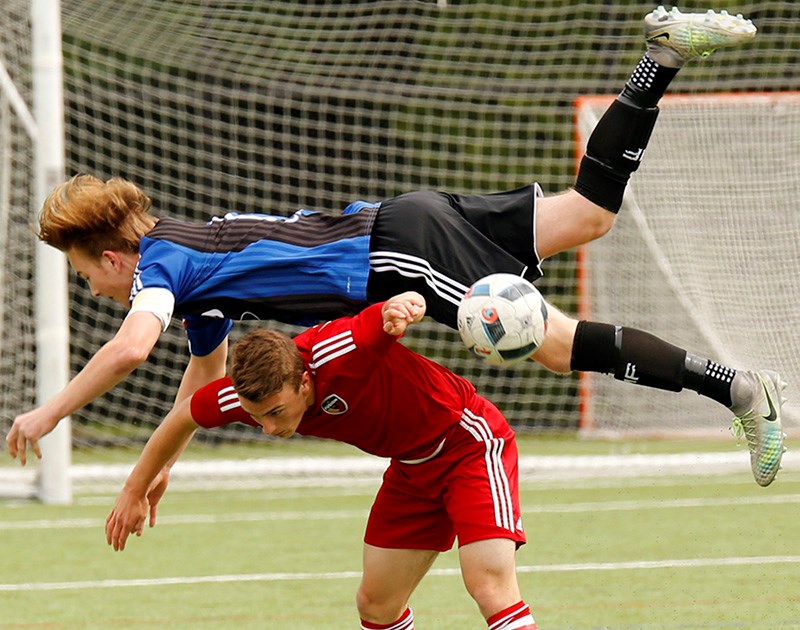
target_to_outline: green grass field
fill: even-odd
[[[106,546],[102,524],[115,499],[112,494],[80,493],[70,507],[46,506],[28,501],[0,502],[0,628],[202,628],[351,629],[359,627],[353,599],[359,581],[361,536],[376,484],[371,482],[347,487],[288,487],[210,491],[175,490],[165,497],[158,525],[118,554]],[[791,469],[766,490],[757,486],[747,474],[642,478],[602,478],[525,482],[520,491],[529,542],[518,553],[520,584],[542,630],[614,628],[800,628],[800,540],[795,531],[800,518],[800,473]],[[458,575],[456,552],[443,554],[411,600],[420,630],[486,628]],[[617,450],[620,446],[553,441],[543,446],[547,452]],[[661,451],[668,447],[656,442],[638,449]]]

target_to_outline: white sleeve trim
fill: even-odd
[[[537,263],[536,267],[540,276],[544,276],[541,266],[542,261],[536,246],[536,217],[539,199],[544,197],[543,190],[538,182],[533,183],[534,188],[533,211],[533,228],[532,241],[534,245],[533,249]]]
[[[134,298],[128,316],[135,312],[148,312],[152,313],[160,320],[162,327],[162,332],[166,330],[171,320],[175,304],[175,298],[172,292],[167,289],[161,288],[143,288]]]

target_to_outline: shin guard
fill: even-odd
[[[654,127],[659,111],[657,107],[642,108],[629,105],[617,99],[611,105],[600,120],[589,138],[585,154],[582,160],[574,188],[580,194],[594,203],[612,212],[618,212],[621,206],[624,191],[631,174],[639,167]]]

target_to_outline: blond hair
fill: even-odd
[[[281,391],[286,383],[296,390],[300,387],[301,380],[305,367],[301,354],[291,338],[273,329],[256,329],[245,336],[234,345],[232,352],[232,360],[230,376],[237,393],[244,398],[258,403],[268,396]]]
[[[55,187],[46,199],[40,212],[38,238],[64,252],[76,248],[93,257],[99,257],[103,251],[108,250],[136,253],[142,236],[154,227],[158,219],[149,214],[151,199],[134,184],[121,178],[112,178],[105,182],[91,175],[78,175]]]

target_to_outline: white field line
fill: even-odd
[[[358,510],[329,511],[263,512],[223,514],[193,514],[166,516],[158,516],[157,525],[189,525],[194,524],[205,525],[219,523],[282,521],[287,520],[308,521],[359,518],[366,518],[368,514],[368,509]],[[101,527],[105,527],[105,519],[97,518],[77,518],[75,519],[49,519],[22,521],[0,521],[0,531],[32,529],[75,529]],[[114,506],[109,503],[109,510]]]
[[[800,494],[785,494],[779,495],[720,498],[700,498],[667,500],[641,500],[565,503],[546,505],[522,505],[522,514],[573,513],[589,513],[623,511],[635,511],[651,509],[673,509],[780,504],[800,504]],[[201,514],[165,515],[158,518],[157,525],[204,525],[222,523],[296,520],[303,521],[366,518],[368,510],[304,511],[280,512],[253,512],[222,514]],[[38,529],[72,529],[103,527],[106,520],[99,518],[76,518],[70,519],[13,520],[0,521],[0,531]]]
[[[171,491],[187,490],[246,489],[324,487],[371,487],[379,483],[389,460],[363,455],[344,457],[284,457],[229,460],[179,461],[173,469],[171,477]],[[750,473],[749,456],[745,447],[736,451],[705,453],[607,455],[522,455],[519,461],[520,482],[541,484],[611,480],[653,479],[691,476],[698,480],[702,477]],[[133,463],[104,465],[82,464],[70,466],[69,473],[74,489],[83,493],[114,493],[121,487],[133,467]],[[0,470],[0,497],[27,499],[36,496],[36,467],[2,466]],[[789,451],[782,457],[783,474],[800,470],[800,452]]]
[[[231,492],[248,492],[250,497],[255,497],[262,502],[296,499],[343,497],[374,497],[382,479],[377,478],[366,483],[357,483],[344,486],[340,481],[335,485],[323,485],[312,483],[290,487],[272,484],[262,483],[256,488],[241,486],[237,483],[230,484],[224,489]],[[535,480],[527,477],[520,480],[520,494],[535,492],[544,489],[607,489],[669,487],[686,487],[686,478],[676,476],[652,477],[601,477],[590,478],[572,478],[541,480]],[[754,483],[752,476],[748,474],[719,477],[699,477],[692,480],[692,485],[696,490],[702,486],[743,486],[752,487]],[[74,504],[82,506],[113,505],[122,484],[108,489],[106,493],[81,494],[75,497]],[[198,489],[181,484],[176,487],[170,486],[169,493],[169,503],[174,506],[184,500],[195,502],[195,498],[191,496],[187,499],[186,494],[197,492]],[[781,483],[789,479],[800,479],[795,473],[782,471],[779,478]],[[10,506],[19,505],[7,500],[3,505]]]
[[[573,513],[621,511],[636,511],[650,509],[661,509],[724,506],[739,506],[777,504],[796,503],[800,502],[800,495],[796,494],[780,495],[718,498],[663,499],[657,500],[636,500],[572,503],[548,505],[526,506],[522,508],[523,514],[534,513]]]
[[[367,486],[357,485],[348,487],[341,485],[330,487],[311,486],[302,488],[287,488],[283,487],[252,489],[246,488],[240,490],[246,492],[248,498],[254,502],[265,503],[276,501],[283,502],[298,500],[363,497],[368,498],[374,498],[380,485],[380,481]],[[117,491],[104,494],[90,494],[75,496],[74,505],[79,506],[108,506],[113,505],[117,497]],[[170,486],[167,500],[170,506],[179,505],[188,502],[196,503],[196,490],[187,491],[174,489]],[[233,493],[240,491],[237,487],[232,487],[226,490]],[[752,484],[752,480],[746,480],[747,484]],[[6,505],[13,504],[6,501]]]
[[[171,577],[144,579],[128,579],[58,582],[38,582],[11,584],[0,584],[0,592],[75,590],[82,589],[143,587],[213,583],[306,581],[355,579],[361,576],[361,571],[281,573],[241,574]],[[660,569],[779,564],[800,564],[800,556],[762,556],[755,557],[671,559],[648,561],[539,565],[518,566],[517,571],[523,573],[570,572],[581,571],[604,571],[650,569]],[[446,568],[429,570],[428,576],[459,576],[461,571],[457,568]]]

